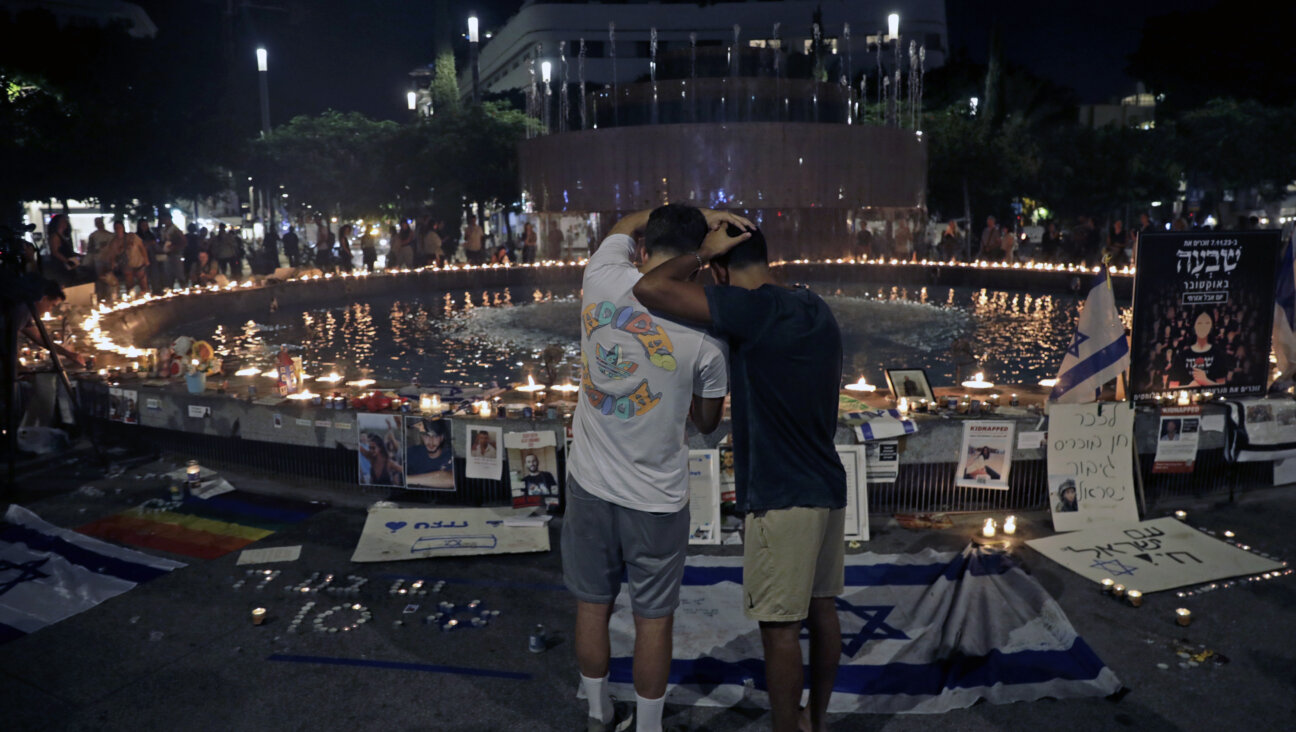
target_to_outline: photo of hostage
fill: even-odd
[[[686,419],[705,435],[718,427],[729,384],[724,343],[698,326],[648,310],[633,290],[646,274],[684,257],[691,263],[708,232],[722,223],[744,221],[728,214],[671,204],[620,218],[587,262],[582,279],[581,318],[581,388],[573,419],[561,547],[564,582],[576,600],[574,643],[581,685],[588,701],[587,730],[660,730],[672,658],[674,621],[685,567],[690,525]],[[633,679],[635,705],[614,704],[608,686],[611,650],[609,626],[625,573],[634,625]],[[634,238],[642,230],[641,244]]]
[[[451,438],[451,424],[448,420],[417,417],[407,417],[406,422],[406,486],[412,488],[431,488],[447,490],[454,490],[454,456]]]
[[[1169,387],[1174,388],[1201,386],[1213,386],[1223,384],[1231,369],[1225,349],[1215,342],[1214,331],[1214,318],[1210,313],[1203,311],[1197,315],[1193,322],[1193,332],[1195,339],[1190,345],[1180,350],[1173,363],[1175,370],[1171,377]]]
[[[964,478],[971,479],[984,477],[993,480],[1000,480],[1002,468],[1002,456],[989,446],[971,447],[969,453],[969,458],[964,471]]]
[[[1057,512],[1078,512],[1077,489],[1075,482],[1073,480],[1067,479],[1060,484],[1057,490],[1057,503],[1054,510]]]
[[[700,250],[679,255],[643,276],[633,293],[650,310],[706,326],[729,345],[732,392],[732,426],[737,510],[746,513],[746,536],[764,539],[744,541],[743,602],[745,615],[759,624],[774,731],[827,730],[827,711],[841,657],[841,629],[835,600],[844,590],[846,474],[834,444],[842,363],[842,337],[836,318],[822,298],[808,289],[786,287],[772,275],[764,234],[744,218],[714,221]],[[809,632],[809,697],[805,708],[800,708],[806,673],[800,638],[803,624]],[[709,264],[716,284],[707,286],[691,281],[697,271]],[[799,405],[794,411],[774,407],[786,403]]]
[[[522,477],[526,495],[531,496],[558,496],[558,483],[551,471],[541,471],[539,456],[533,452],[525,452],[523,460],[525,472]]]
[[[497,457],[497,447],[493,436],[488,430],[470,430],[471,438],[470,454],[472,457],[487,458],[493,459]]]
[[[1181,420],[1177,419],[1168,419],[1163,420],[1160,437],[1160,441],[1176,441],[1180,439],[1181,428]]]
[[[380,429],[362,427],[357,445],[360,468],[360,484],[404,486],[404,476],[400,461],[400,443],[396,436],[397,426],[396,421],[400,417],[381,417],[383,424]]]

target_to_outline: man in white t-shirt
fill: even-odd
[[[728,385],[725,345],[702,330],[647,312],[631,292],[643,273],[679,255],[696,251],[710,229],[729,223],[750,227],[751,223],[735,215],[673,204],[623,217],[590,258],[584,272],[581,321],[582,383],[574,418],[567,501],[561,541],[565,583],[578,600],[574,646],[589,707],[589,730],[627,729],[629,709],[615,710],[606,687],[610,656],[608,623],[624,570],[628,577],[636,632],[633,672],[638,730],[659,730],[672,650],[673,613],[678,603],[689,531],[686,418],[690,416],[700,432],[709,433],[718,425]],[[631,237],[639,229],[645,230],[642,248]]]

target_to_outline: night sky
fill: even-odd
[[[398,119],[406,114],[404,95],[410,86],[409,70],[433,61],[435,3],[428,0],[267,0],[242,11],[233,27],[237,42],[246,45],[249,93],[256,94],[253,49],[259,40],[267,46],[270,56],[271,114],[276,124],[296,114],[314,114],[328,108],[359,111],[374,117]],[[951,49],[965,49],[974,62],[985,62],[991,24],[1000,24],[1007,60],[1076,91],[1081,102],[1101,102],[1133,91],[1134,81],[1124,74],[1128,56],[1137,46],[1145,19],[1177,10],[1196,10],[1214,5],[1218,0],[950,0],[946,6]],[[220,10],[225,0],[136,0],[148,10],[162,33],[220,33]],[[456,25],[465,23],[469,10],[477,10],[484,30],[500,27],[522,4],[521,0],[450,0],[450,11]],[[281,12],[265,8],[277,4],[289,9]]]

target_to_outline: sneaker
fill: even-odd
[[[635,708],[633,703],[614,701],[614,719],[606,724],[593,717],[587,717],[587,732],[623,732],[630,729],[634,723],[634,714]]]

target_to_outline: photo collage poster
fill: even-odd
[[[540,507],[551,508],[559,505],[561,498],[555,433],[551,431],[505,432],[504,439],[509,468],[511,503],[514,508]]]
[[[356,417],[359,485],[405,487],[404,460],[406,449],[402,416],[397,414],[358,413]]]
[[[955,486],[960,487],[970,487],[1007,490],[1012,459],[1014,421],[970,421],[964,423],[962,446],[957,467]]]
[[[451,492],[455,490],[455,458],[452,436],[453,422],[448,419],[405,415],[405,475],[406,487],[412,490]]]
[[[1148,233],[1140,239],[1136,263],[1131,350],[1131,379],[1133,400],[1144,400],[1169,391],[1187,390],[1233,396],[1263,393],[1267,387],[1276,272],[1280,231],[1238,232],[1178,232]]]
[[[712,449],[689,450],[688,466],[690,526],[689,543],[708,545],[721,543],[720,479],[720,459],[718,450]]]

